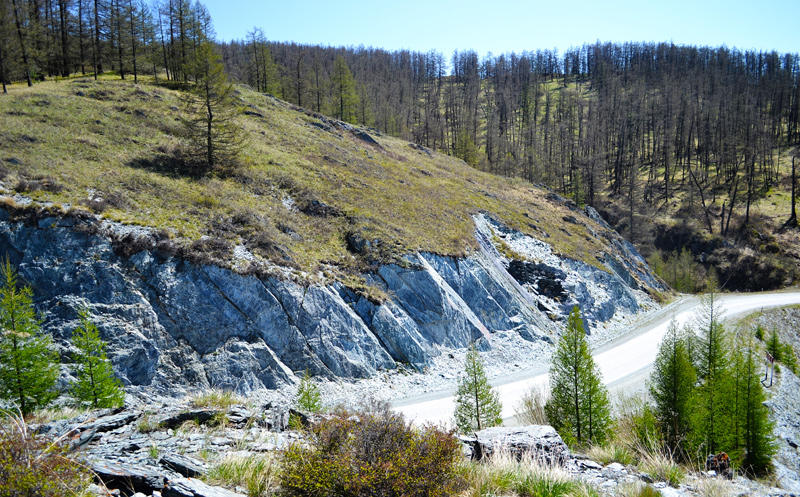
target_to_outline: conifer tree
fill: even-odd
[[[731,380],[729,359],[727,351],[729,344],[725,328],[721,322],[723,311],[713,283],[708,286],[711,290],[701,297],[701,307],[697,320],[699,330],[695,349],[697,374],[700,384],[698,394],[698,403],[693,424],[696,445],[703,444],[710,453],[715,453],[731,443],[730,437],[733,432],[731,404],[725,400],[730,396],[733,386]]]
[[[476,349],[473,345],[466,354],[464,369],[464,375],[459,379],[456,394],[455,420],[457,428],[463,433],[478,431],[490,427],[500,425],[502,421],[501,415],[502,407],[497,393],[488,382],[483,363]]]
[[[121,382],[114,374],[112,365],[106,354],[106,345],[99,336],[99,332],[96,326],[90,318],[88,309],[79,310],[80,326],[73,331],[72,343],[78,350],[76,357],[76,380],[72,387],[72,394],[77,401],[93,408],[106,408],[119,406],[124,403],[124,392]]]
[[[776,448],[772,434],[774,426],[770,420],[768,408],[764,405],[765,395],[760,379],[760,364],[758,352],[754,350],[752,337],[750,337],[748,347],[737,354],[735,375],[737,379],[736,383],[737,411],[736,419],[737,445],[742,451],[742,460],[741,467],[747,472],[754,475],[764,474],[768,470],[771,463],[771,456],[775,453]]]
[[[298,388],[295,404],[300,411],[313,413],[320,412],[322,408],[321,394],[317,385],[313,383],[308,370],[306,370]]]
[[[188,155],[196,167],[196,172],[202,174],[224,166],[228,168],[234,167],[242,145],[242,132],[235,120],[237,110],[234,97],[234,87],[225,74],[221,58],[210,41],[202,41],[196,51],[195,78],[195,84],[185,97],[187,108],[187,116],[182,120],[188,137],[192,145]]]
[[[696,374],[687,349],[686,336],[679,330],[677,322],[673,319],[669,324],[667,331],[659,347],[650,378],[649,390],[654,401],[655,413],[667,446],[671,453],[680,453],[684,447],[684,442],[691,426],[690,421]]]
[[[0,338],[0,398],[14,402],[23,415],[31,413],[36,409],[45,407],[60,394],[55,388],[59,373],[58,355],[52,348],[52,340],[50,336],[41,332],[40,323],[33,308],[32,291],[27,287],[19,287],[16,271],[7,259],[2,267],[2,288],[0,288],[0,323],[2,334]]]
[[[782,360],[781,354],[782,350],[779,338],[776,330],[773,329],[771,333],[770,337],[767,343],[767,350],[776,362]]]
[[[344,57],[339,56],[335,61],[331,77],[332,91],[333,99],[331,103],[331,109],[334,117],[347,122],[355,123],[358,99],[355,80],[350,70]]]
[[[559,341],[550,370],[550,382],[551,396],[545,407],[548,420],[564,439],[574,443],[602,442],[605,438],[611,422],[608,393],[602,382],[601,374],[590,353],[579,308],[575,306],[569,316],[566,330]]]

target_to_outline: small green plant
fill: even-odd
[[[643,455],[640,469],[649,474],[654,481],[662,481],[666,482],[670,485],[676,487],[683,481],[685,474],[684,469],[670,457],[659,453],[651,453]]]
[[[287,425],[291,429],[297,431],[301,431],[304,429],[304,425],[302,421],[301,417],[293,413],[290,413]]]
[[[229,455],[222,461],[211,468],[205,478],[206,483],[231,487],[242,487],[246,489],[248,497],[263,497],[271,494],[276,490],[280,465],[279,459],[272,455],[258,455],[247,457]]]
[[[306,370],[300,382],[296,396],[295,403],[298,410],[309,413],[316,413],[322,411],[322,404],[321,395],[318,386],[313,382],[308,370]]]
[[[635,460],[634,454],[624,445],[612,442],[605,445],[593,445],[588,451],[587,456],[605,466],[611,463],[616,462],[627,466],[633,464]]]
[[[0,411],[0,451],[0,495],[14,497],[53,497],[82,495],[92,480],[90,472],[81,464],[69,458],[67,448],[44,437],[39,437],[30,431],[21,413],[16,415]]]
[[[520,458],[501,448],[490,459],[479,464],[463,463],[463,470],[468,490],[466,494],[472,497],[485,497],[501,495],[508,496],[537,496],[557,497],[580,494],[591,495],[591,488],[586,488],[561,468],[548,465],[529,454],[523,454]]]
[[[245,400],[234,392],[229,390],[212,389],[192,397],[191,402],[195,407],[206,408],[228,409],[235,405],[245,404]]]
[[[209,421],[210,426],[222,429],[226,428],[229,424],[229,419],[227,411],[221,411],[214,414]]]
[[[149,412],[145,412],[139,420],[136,425],[137,431],[140,433],[149,433],[155,431],[159,428],[159,423],[156,422],[153,414]]]
[[[159,458],[160,450],[158,445],[154,442],[152,442],[148,449],[149,456],[153,459],[156,460],[160,459]]]

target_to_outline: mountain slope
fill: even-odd
[[[489,348],[493,332],[513,332],[521,341],[550,340],[573,305],[581,305],[590,326],[638,311],[641,303],[665,290],[638,254],[590,209],[585,210],[545,190],[475,171],[460,161],[408,143],[313,114],[241,87],[241,123],[248,137],[242,161],[232,174],[197,178],[180,174],[180,93],[166,88],[108,80],[97,83],[81,79],[20,89],[0,101],[4,203],[0,228],[0,245],[35,292],[47,327],[66,351],[79,306],[89,306],[112,349],[113,362],[128,385],[156,386],[168,392],[184,386],[236,388],[241,391],[278,387],[294,381],[294,372],[305,371],[330,377],[361,378],[405,364],[420,370],[446,348],[464,348],[477,341]]]

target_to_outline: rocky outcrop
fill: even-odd
[[[234,389],[243,393],[295,383],[295,373],[305,371],[328,378],[362,378],[405,364],[421,371],[444,348],[463,348],[480,339],[481,347],[491,347],[491,336],[498,331],[516,333],[523,341],[552,340],[572,305],[581,305],[590,325],[611,319],[619,313],[636,313],[643,295],[635,289],[648,285],[649,272],[630,245],[610,246],[608,255],[618,262],[607,271],[576,261],[557,258],[545,243],[513,231],[485,215],[476,216],[476,235],[481,242],[481,251],[462,259],[421,253],[408,255],[402,264],[384,265],[365,278],[391,297],[383,303],[372,302],[340,284],[298,283],[289,278],[248,276],[213,265],[196,264],[146,244],[136,245],[136,238],[152,236],[146,229],[120,226],[90,218],[42,215],[12,220],[8,212],[0,210],[0,246],[32,289],[47,332],[51,332],[65,355],[70,352],[68,339],[77,323],[77,309],[87,307],[108,344],[114,367],[126,385],[141,385],[169,395],[188,387]],[[497,235],[535,262],[511,262],[499,254],[490,240]],[[112,238],[126,240],[127,248],[112,244]]]
[[[471,437],[467,436],[458,437],[470,448],[470,460],[477,461],[490,458],[498,452],[505,452],[519,460],[525,454],[540,463],[550,465],[563,465],[570,456],[570,451],[566,445],[553,427],[545,425],[531,425],[517,428],[493,427],[479,431]]]

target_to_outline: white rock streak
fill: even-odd
[[[696,311],[700,309],[699,298],[691,298],[676,305],[673,313],[661,312],[657,318],[635,327],[615,344],[602,348],[594,353],[594,357],[601,370],[606,385],[619,382],[649,367],[653,364],[659,345],[667,329],[670,320],[674,318],[680,326],[694,319]],[[774,293],[722,295],[720,301],[727,317],[750,312],[766,307],[783,306],[800,303],[800,293]],[[395,410],[402,413],[417,424],[430,423],[450,423],[453,416],[454,404],[454,397],[443,391],[438,397],[432,399],[396,406]],[[548,387],[547,369],[543,371],[535,372],[529,378],[496,385],[503,407],[502,418],[514,417],[514,408],[523,394],[532,386]]]

